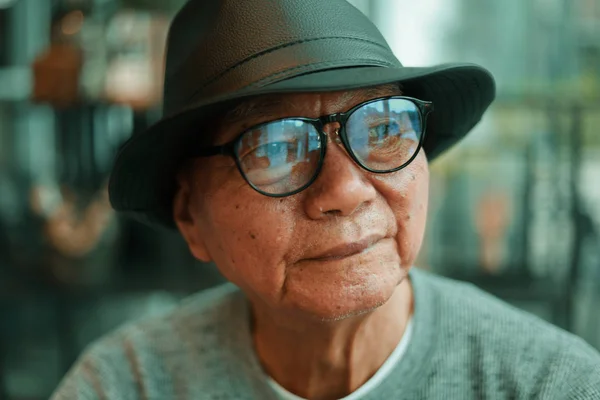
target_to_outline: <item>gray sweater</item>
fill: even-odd
[[[600,399],[600,354],[582,340],[543,321],[508,305],[471,285],[436,276],[414,268],[411,273],[415,297],[412,338],[402,359],[380,385],[364,399],[449,400],[490,399]],[[53,396],[54,400],[68,399],[179,400],[198,399],[275,399],[274,395],[252,349],[248,321],[248,305],[243,295],[233,285],[225,285],[198,294],[188,299],[173,311],[160,317],[131,324],[93,344],[76,363]]]

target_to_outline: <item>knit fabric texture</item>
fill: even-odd
[[[414,267],[409,274],[415,294],[412,337],[403,357],[386,379],[363,398],[368,400],[395,399],[401,400],[538,399],[600,400],[600,354],[583,340],[523,311],[509,305],[469,284],[441,277]],[[245,296],[233,285],[227,284],[197,294],[185,300],[175,309],[158,317],[131,323],[90,345],[64,379],[51,399],[183,400],[276,399],[253,349],[249,323],[249,307]]]

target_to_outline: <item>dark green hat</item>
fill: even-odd
[[[241,99],[263,94],[296,92],[345,90],[396,82],[401,83],[405,94],[434,102],[435,110],[430,116],[424,149],[430,161],[460,140],[478,123],[495,96],[495,85],[492,75],[480,66],[466,64],[451,64],[428,67],[403,67],[373,23],[345,0],[190,0],[174,18],[168,36],[164,90],[164,118],[146,131],[133,136],[120,150],[110,179],[109,192],[113,207],[151,225],[174,226],[172,210],[176,171],[190,146],[202,135],[211,135],[202,122]]]

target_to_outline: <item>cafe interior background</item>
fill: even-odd
[[[0,399],[46,399],[83,349],[93,340],[126,321],[167,311],[186,295],[224,281],[213,265],[194,261],[180,238],[174,233],[150,229],[115,214],[107,202],[106,183],[113,158],[121,143],[159,118],[164,44],[169,21],[183,0],[0,0]],[[427,236],[418,267],[472,283],[575,334],[600,349],[600,51],[600,0],[351,0],[378,25],[405,66],[460,61],[481,63],[493,72],[498,82],[498,99],[474,133],[432,165],[430,217]]]

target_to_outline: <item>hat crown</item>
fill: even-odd
[[[209,97],[216,97],[251,87],[261,87],[296,75],[329,69],[362,66],[401,67],[382,35],[372,22],[356,8],[344,0],[189,0],[176,16],[171,25],[168,38],[164,94],[165,114],[175,113],[188,105]]]

